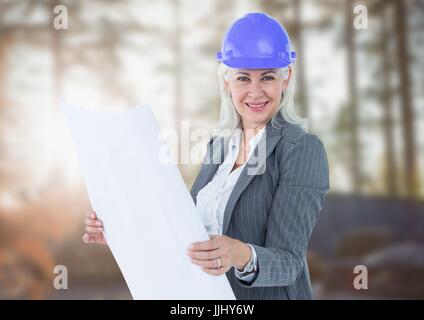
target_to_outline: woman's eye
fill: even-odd
[[[243,77],[238,77],[237,80],[240,81],[247,81],[250,79],[248,77],[242,76]]]
[[[264,79],[263,80],[267,81],[274,80],[274,77],[272,76],[266,76],[262,78]]]

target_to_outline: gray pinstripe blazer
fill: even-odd
[[[240,176],[228,200],[224,214],[223,233],[228,236],[253,245],[257,253],[258,265],[258,273],[254,281],[248,285],[235,277],[233,268],[226,274],[237,299],[312,299],[312,294],[306,256],[309,239],[322,206],[325,195],[329,188],[329,175],[326,153],[322,143],[315,135],[306,133],[298,126],[289,123],[278,116],[279,129],[272,126],[270,122],[266,126],[265,134],[255,149],[256,155],[262,149],[264,155],[262,163],[247,163]],[[208,142],[207,152],[199,173],[191,189],[191,194],[195,202],[197,194],[211,179],[226,156],[229,138],[214,137]],[[251,174],[252,170],[257,174]]]

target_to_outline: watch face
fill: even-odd
[[[252,263],[249,263],[246,268],[246,273],[249,273],[253,271],[254,267]]]

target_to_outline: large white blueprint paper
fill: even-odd
[[[169,154],[169,146],[159,138],[159,128],[149,107],[145,106],[138,107],[122,112],[108,112],[85,109],[70,105],[63,101],[62,106],[67,116],[80,161],[81,168],[92,207],[104,223],[106,240],[119,266],[134,299],[236,299],[225,275],[217,276],[208,275],[190,262],[186,252],[188,245],[192,242],[210,239],[175,163],[160,161],[160,155]]]

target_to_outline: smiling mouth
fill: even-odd
[[[261,103],[245,103],[249,108],[251,110],[256,112],[261,111],[263,110],[269,101]]]

